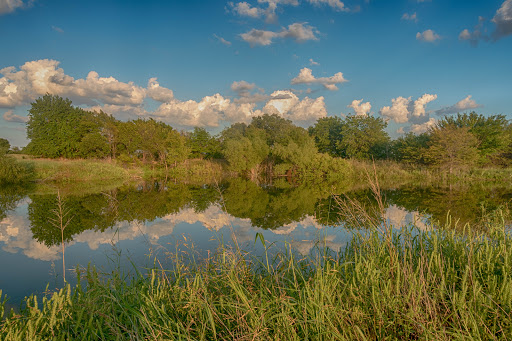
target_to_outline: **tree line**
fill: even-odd
[[[73,106],[71,101],[55,95],[46,94],[33,102],[29,111],[29,120],[27,124],[27,136],[30,142],[22,151],[28,154],[51,158],[109,158],[127,162],[153,163],[166,168],[175,166],[190,158],[225,159],[231,170],[253,177],[263,173],[273,175],[330,176],[337,173],[346,174],[350,171],[345,159],[371,160],[384,159],[396,160],[407,164],[435,166],[451,172],[462,168],[482,165],[507,166],[512,159],[512,126],[504,115],[483,116],[473,112],[444,117],[434,127],[419,135],[408,133],[393,141],[386,132],[387,122],[380,118],[367,115],[350,115],[344,118],[328,117],[319,119],[315,125],[306,130],[277,115],[264,115],[253,118],[250,124],[236,123],[224,129],[220,134],[213,136],[204,129],[195,127],[191,132],[178,131],[166,124],[152,119],[139,119],[123,122],[104,112],[92,112]]]

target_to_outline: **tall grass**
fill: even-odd
[[[139,169],[125,168],[112,162],[103,160],[77,159],[36,159],[30,158],[24,159],[22,158],[18,161],[23,164],[33,165],[36,180],[47,182],[65,182],[84,181],[88,182],[93,181],[112,181],[117,180],[142,179],[142,171]]]

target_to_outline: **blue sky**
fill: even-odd
[[[202,126],[215,133],[233,122],[250,122],[252,117],[266,113],[276,113],[306,128],[321,117],[354,114],[369,114],[389,120],[388,131],[394,138],[407,131],[422,132],[443,115],[473,111],[487,115],[502,114],[512,117],[512,0],[453,1],[443,0],[410,0],[398,1],[352,0],[144,1],[20,0],[0,0],[0,33],[3,47],[0,56],[0,135],[19,147],[26,144],[25,123],[30,103],[47,92],[70,98],[75,105],[94,110],[103,110],[122,120],[153,117],[180,129]]]

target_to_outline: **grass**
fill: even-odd
[[[84,182],[97,181],[107,181],[137,179],[142,179],[142,170],[135,168],[124,168],[114,163],[105,160],[81,159],[48,159],[32,158],[25,156],[18,156],[19,163],[33,165],[36,180],[42,182],[71,182],[80,181]]]
[[[334,254],[320,248],[316,257],[297,258],[286,245],[272,256],[253,257],[236,250],[220,249],[214,256],[194,263],[184,261],[182,256],[175,256],[171,269],[153,268],[145,275],[139,273],[129,281],[119,271],[103,276],[90,267],[83,275],[86,283],[73,289],[69,285],[39,303],[35,297],[28,298],[19,314],[5,312],[0,303],[0,315],[6,315],[0,325],[0,340],[65,340],[70,339],[93,340],[149,339],[154,340],[369,340],[400,339],[444,340],[483,339],[512,339],[512,237],[498,214],[488,221],[488,232],[475,234],[467,226],[463,234],[448,230],[421,231],[411,227],[394,229],[390,226],[370,226],[363,232],[355,232],[351,241],[341,253]]]
[[[167,170],[164,168],[149,164],[145,165],[141,163],[128,165],[107,160],[83,159],[49,159],[35,158],[25,155],[15,155],[20,165],[30,166],[33,170],[35,181],[45,183],[72,183],[87,182],[102,183],[160,178],[178,179],[181,181],[187,181],[192,179],[196,182],[213,182],[214,179],[219,179],[226,175],[224,169],[226,168],[224,163],[220,161],[214,161],[195,159],[188,160],[176,167],[172,167]]]
[[[407,183],[422,184],[472,184],[476,182],[482,182],[506,184],[512,182],[512,168],[491,167],[485,168],[474,168],[463,170],[459,170],[451,174],[444,170],[432,167],[415,165],[411,165],[389,160],[376,160],[376,162],[356,160],[348,160],[354,171],[352,182],[360,185],[367,186],[367,171],[375,166],[378,180],[385,187],[396,187]]]

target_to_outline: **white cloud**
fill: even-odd
[[[492,39],[497,40],[501,38],[512,34],[512,0],[505,0],[497,11],[495,15],[491,21],[496,25],[496,29],[492,34]]]
[[[161,87],[157,81],[156,77],[149,79],[146,92],[147,96],[159,102],[168,102],[172,100],[174,98],[173,91],[167,88],[163,87]]]
[[[247,2],[243,1],[238,3],[228,2],[228,6],[230,7],[232,12],[236,15],[258,19],[264,17],[267,23],[273,23],[277,21],[277,17],[276,12],[278,5],[287,5],[298,6],[298,0],[258,0],[258,4],[267,4],[267,8],[256,7],[258,6],[253,6]]]
[[[65,74],[63,69],[58,67],[60,63],[55,60],[44,59],[28,62],[21,66],[18,72],[15,67],[8,67],[0,70],[0,75],[4,75],[0,79],[0,107],[12,107],[29,103],[38,97],[47,93],[56,94],[71,99],[78,104],[98,105],[105,104],[128,105],[141,105],[146,95],[145,89],[135,85],[131,82],[125,83],[119,81],[112,77],[101,77],[94,71],[90,71],[86,79],[77,79]]]
[[[227,46],[231,46],[233,44],[229,41],[228,41],[222,37],[219,36],[215,34],[213,36],[223,44]]]
[[[409,112],[408,107],[412,97],[406,98],[399,96],[399,97],[392,99],[392,103],[391,107],[387,106],[381,108],[380,113],[383,116],[391,119],[398,123],[404,123],[408,121]]]
[[[473,96],[469,95],[467,97],[459,101],[455,104],[451,106],[445,107],[436,111],[437,116],[438,115],[446,115],[456,113],[458,113],[466,110],[475,109],[482,106],[476,102],[472,97]]]
[[[422,123],[429,119],[429,116],[425,109],[427,104],[433,100],[437,99],[437,95],[425,94],[415,101],[411,101],[411,97],[405,98],[400,96],[396,98],[392,99],[392,105],[383,107],[380,110],[380,114],[383,116],[393,120],[397,123],[404,123],[409,122],[418,123]]]
[[[264,113],[273,114],[277,114],[284,118],[292,120],[296,124],[302,126],[308,126],[316,122],[318,118],[327,117],[327,111],[325,107],[324,98],[322,96],[315,99],[306,97],[301,101],[292,91],[286,90],[280,90],[272,93],[271,98],[262,109]]]
[[[253,83],[249,83],[243,80],[241,81],[234,81],[231,85],[231,90],[238,93],[247,92],[255,88],[255,84]]]
[[[231,90],[237,93],[239,97],[234,99],[235,104],[250,103],[255,103],[265,101],[270,97],[264,94],[264,89],[260,88],[256,90],[256,86],[254,83],[250,83],[243,81],[236,81],[231,84]],[[257,91],[250,92],[254,90]]]
[[[359,99],[361,100],[353,100],[351,104],[346,107],[353,108],[354,112],[357,116],[368,115],[371,109],[371,105],[370,102],[368,102],[362,103],[363,99]]]
[[[459,40],[467,40],[471,39],[471,34],[468,29],[464,29],[459,35]]]
[[[416,39],[421,41],[430,42],[434,42],[437,40],[441,39],[441,36],[435,33],[433,30],[429,29],[422,32],[423,33],[418,32],[416,35]]]
[[[428,103],[437,99],[437,95],[425,94],[419,98],[415,101],[414,102],[413,106],[412,117],[416,118],[425,117],[426,113],[425,108]]]
[[[174,126],[185,127],[219,127],[221,122],[244,122],[248,123],[253,116],[261,115],[260,111],[255,109],[256,103],[245,103],[237,104],[219,94],[215,94],[212,96],[206,96],[198,102],[193,100],[181,101],[175,99],[166,103],[162,103],[156,111],[148,114],[149,115],[166,122]]]
[[[403,19],[401,20],[405,20],[417,22],[418,20],[417,21],[417,16],[416,12],[415,12],[411,14],[405,13],[404,13],[401,18]]]
[[[425,132],[436,125],[437,121],[437,120],[433,118],[429,118],[429,120],[423,123],[419,124],[412,124],[407,130],[416,134],[420,134]]]
[[[1,15],[13,12],[19,8],[24,8],[31,4],[28,2],[25,3],[21,0],[0,0],[0,15]]]
[[[323,5],[327,5],[337,11],[348,11],[350,10],[346,7],[344,3],[339,0],[308,0],[308,2],[314,5],[318,6]]]
[[[257,45],[266,46],[271,44],[273,39],[279,36],[278,33],[270,31],[261,30],[253,29],[248,32],[240,34],[240,36],[243,40],[247,42],[253,47]]]
[[[123,83],[112,77],[101,77],[92,70],[85,79],[76,79],[66,74],[63,69],[58,67],[59,62],[54,60],[41,60],[26,63],[18,70],[14,67],[3,68],[0,73],[0,107],[11,108],[28,104],[47,92],[71,99],[75,105],[81,105],[88,110],[104,111],[119,119],[133,119],[139,117],[152,117],[180,128],[201,127],[217,127],[225,123],[250,122],[252,117],[261,115],[263,111],[257,108],[257,102],[274,103],[280,99],[275,96],[271,97],[265,94],[263,89],[257,88],[255,84],[242,81],[232,82],[231,87],[239,96],[232,100],[219,94],[203,97],[200,101],[176,99],[171,89],[161,86],[156,78],[150,78],[146,88],[135,85],[131,82]],[[291,92],[286,92],[287,96],[295,96],[293,107],[279,113],[303,125],[326,115],[323,96],[316,99],[306,98],[300,100]],[[8,111],[3,116],[6,121],[23,121],[27,119],[14,114],[14,111]],[[145,108],[148,98],[161,103],[155,111],[149,111]],[[330,86],[339,81],[335,76],[326,79],[325,86]],[[325,82],[320,78],[319,83]]]
[[[228,4],[232,7],[232,11],[236,14],[240,16],[245,16],[253,18],[258,18],[265,12],[261,8],[253,7],[248,3],[246,2],[242,2],[235,4],[231,2]]]
[[[266,46],[272,44],[273,40],[277,38],[287,39],[294,39],[296,42],[301,43],[311,40],[319,40],[314,34],[319,32],[313,27],[306,24],[308,23],[295,23],[288,26],[288,28],[284,28],[279,32],[268,31],[255,29],[252,29],[248,32],[240,34],[240,37],[247,42],[253,47],[257,45]]]
[[[301,43],[310,40],[317,40],[319,39],[315,36],[315,32],[319,32],[313,27],[305,24],[308,23],[296,23],[289,25],[287,29],[283,29],[279,35],[283,38],[289,38],[293,39],[297,42]]]
[[[313,65],[317,66],[321,64],[315,61],[311,58],[309,59],[310,65],[314,66]]]
[[[4,113],[3,118],[6,121],[11,122],[24,123],[28,122],[28,120],[29,118],[25,116],[21,116],[14,114],[13,110],[9,110]]]
[[[315,78],[312,74],[312,70],[308,68],[304,68],[300,70],[299,75],[291,80],[291,84],[314,84],[312,83],[322,84],[326,89],[334,91],[339,89],[335,84],[340,84],[348,81],[343,77],[343,73],[339,72],[334,75],[330,77],[325,77]]]

